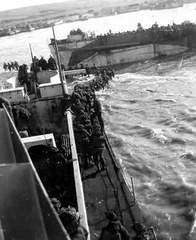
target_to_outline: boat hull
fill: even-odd
[[[187,51],[188,47],[181,45],[175,44],[171,44],[147,44],[143,45],[139,44],[129,45],[124,45],[114,46],[110,48],[105,48],[84,50],[80,49],[72,51],[68,49],[59,49],[59,53],[61,61],[66,68],[72,67],[73,68],[81,65],[91,67],[95,65],[98,67],[109,66],[107,65],[113,66],[121,64],[127,64],[127,63],[131,64],[139,61],[143,61],[151,59],[158,56],[166,56],[175,55]]]

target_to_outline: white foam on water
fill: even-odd
[[[165,132],[161,129],[157,128],[158,129],[152,129],[151,131],[152,137],[156,139],[160,142],[164,144],[165,143],[169,142],[169,139],[165,136]]]

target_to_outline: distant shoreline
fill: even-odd
[[[0,37],[9,36],[26,32],[47,28],[53,25],[69,23],[79,21],[87,20],[91,18],[99,18],[127,13],[137,12],[142,11],[148,10],[153,11],[159,11],[173,9],[185,6],[183,5],[194,4],[192,3],[186,3],[180,4],[180,2],[175,5],[167,5],[163,7],[149,5],[149,7],[143,7],[138,4],[138,7],[132,8],[128,5],[123,6],[119,5],[118,7],[109,7],[105,8],[105,12],[99,9],[97,12],[92,12],[92,14],[87,13],[91,10],[81,10],[81,15],[76,11],[75,15],[71,15],[71,13],[65,16],[65,13],[59,12],[51,15],[51,13],[46,14],[50,10],[46,11],[45,9],[45,14],[42,18],[41,12],[44,12],[44,10],[40,11],[37,16],[33,18],[27,14],[25,22],[23,18],[17,17],[14,18],[11,13],[16,12],[15,15],[17,15],[16,13],[22,11],[22,9],[18,9],[5,11],[1,11],[1,15],[7,13],[8,16],[4,17],[4,16],[0,17]],[[7,26],[3,26],[4,19],[5,17]],[[8,17],[10,13],[10,18]],[[29,8],[24,8],[27,9]]]

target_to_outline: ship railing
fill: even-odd
[[[136,204],[136,200],[134,186],[133,177],[127,177],[127,174],[125,169],[122,169],[122,167],[119,162],[116,158],[116,157],[109,142],[107,135],[104,133],[105,140],[106,146],[107,149],[109,153],[111,158],[112,158],[113,162],[115,165],[116,169],[118,169],[118,175],[121,185],[122,188],[127,200],[128,205],[130,209]],[[130,178],[130,182],[129,180]]]
[[[123,169],[121,165],[119,162],[116,158],[109,141],[107,136],[104,132],[105,141],[107,150],[108,150],[109,154],[113,161],[116,167],[121,186],[126,197],[127,203],[129,207],[130,213],[133,219],[133,222],[136,222],[137,220],[133,214],[131,210],[137,203],[135,192],[134,184],[134,180],[132,176],[128,176],[127,170],[124,167]],[[148,237],[147,239],[152,240],[157,240],[156,233],[155,235],[154,227],[150,226],[152,227],[146,229],[146,233]]]
[[[72,159],[73,163],[73,169],[74,175],[75,185],[77,200],[78,209],[80,216],[80,220],[81,224],[85,227],[88,232],[88,240],[90,240],[90,234],[88,222],[87,217],[86,207],[85,203],[83,187],[81,175],[80,170],[79,162],[77,153],[75,140],[73,127],[72,114],[70,109],[69,109],[65,112],[67,119],[68,127],[70,143]]]

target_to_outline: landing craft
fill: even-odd
[[[32,88],[30,95],[31,100],[26,100],[23,87],[1,92],[0,95],[9,100],[11,105],[6,103],[0,111],[0,133],[1,137],[0,146],[1,153],[0,170],[1,175],[0,188],[3,198],[0,198],[0,218],[2,239],[14,239],[19,240],[24,239],[70,239],[65,228],[59,218],[50,201],[51,193],[48,189],[47,183],[39,173],[38,162],[42,167],[47,163],[49,155],[46,159],[39,160],[30,157],[27,150],[31,147],[50,146],[64,147],[67,164],[63,167],[69,168],[69,174],[62,176],[62,180],[60,186],[63,190],[60,195],[65,208],[69,205],[75,207],[79,213],[81,218],[81,224],[89,231],[88,239],[97,239],[101,230],[107,223],[105,212],[109,210],[114,210],[121,221],[129,231],[132,237],[136,236],[136,230],[133,230],[133,226],[137,223],[145,224],[147,228],[144,233],[149,240],[157,239],[151,226],[153,222],[152,217],[143,211],[137,202],[134,190],[133,179],[129,182],[120,164],[113,151],[106,133],[104,131],[104,156],[106,163],[105,169],[98,171],[95,164],[91,168],[85,169],[80,164],[78,154],[76,147],[75,140],[73,125],[73,117],[69,107],[68,94],[72,94],[67,89],[66,81],[60,79],[61,83],[54,84],[50,82],[43,84],[39,83],[36,90]],[[91,74],[92,80],[88,81],[88,85],[93,82],[97,84],[97,77]],[[67,74],[63,71],[58,73],[61,78]],[[33,217],[30,213],[33,205]],[[18,134],[26,135],[25,139]],[[57,187],[52,185],[52,189]],[[47,72],[43,72],[48,76]]]
[[[80,64],[84,65],[88,64],[89,67],[91,67],[95,64],[97,66],[121,66],[137,62],[146,61],[150,59],[156,58],[160,58],[177,54],[185,52],[189,47],[189,46],[183,43],[182,39],[176,38],[176,43],[172,38],[168,42],[168,38],[164,31],[165,30],[158,29],[158,27],[152,26],[151,28],[141,31],[139,30],[131,32],[127,31],[127,32],[116,33],[108,32],[107,34],[98,36],[93,35],[89,35],[80,29],[72,30],[66,39],[57,40],[57,43],[59,51],[59,55],[62,63],[66,69],[73,68]],[[51,40],[49,47],[53,56],[56,56],[54,43],[54,39]],[[159,35],[155,32],[159,30]],[[155,40],[155,36],[156,34],[156,42]]]

